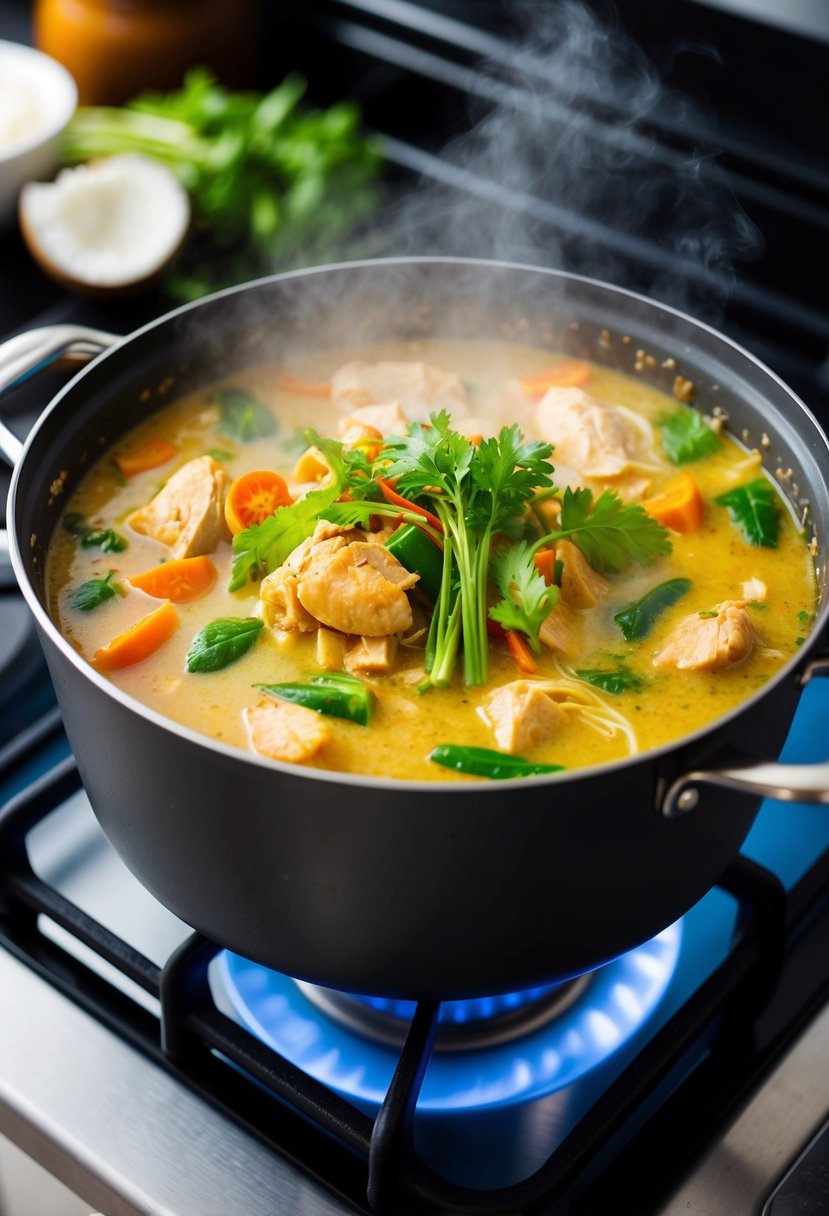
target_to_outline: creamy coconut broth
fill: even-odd
[[[810,630],[816,605],[815,563],[786,503],[753,455],[726,433],[700,433],[686,406],[632,377],[515,344],[421,341],[336,352],[253,368],[167,406],[125,436],[94,466],[72,498],[52,542],[48,570],[50,612],[71,644],[125,692],[180,723],[228,744],[308,766],[409,779],[465,780],[485,766],[444,767],[428,757],[441,745],[485,749],[571,769],[613,760],[683,737],[749,698],[791,658]],[[545,529],[561,532],[564,487],[593,489],[592,508],[605,487],[664,527],[646,536],[644,565],[624,553],[618,574],[608,567],[601,528],[594,570],[583,532],[546,543],[523,564],[541,577],[522,592],[515,581],[497,590],[494,565],[485,586],[485,610],[510,597],[527,629],[487,626],[484,683],[470,682],[461,630],[454,665],[443,656],[447,687],[428,685],[426,647],[434,602],[407,579],[418,564],[405,549],[400,563],[383,545],[402,518],[382,513],[362,519],[360,532],[312,519],[274,570],[255,564],[240,590],[229,591],[234,557],[225,520],[227,487],[250,470],[277,471],[295,502],[333,483],[326,460],[305,456],[307,427],[363,452],[376,478],[391,466],[382,440],[443,407],[475,444],[516,422],[527,440],[552,441],[553,483],[520,509],[526,554]],[[189,602],[167,602],[163,577],[153,597],[129,580],[175,561],[183,546],[169,500],[156,499],[187,466],[212,480],[212,517],[187,544],[203,592]],[[372,694],[368,726],[254,687],[301,682],[347,669]],[[215,644],[200,670],[187,670],[195,639],[213,621],[254,621],[236,659]],[[777,532],[748,541],[744,524],[765,484],[775,497],[757,509]],[[145,637],[109,652],[113,641],[160,609],[162,619]],[[276,427],[259,438],[256,419],[233,410],[251,399],[265,408]],[[503,581],[511,576],[500,555],[516,542],[497,534],[491,550]],[[356,631],[371,609],[382,631],[362,643]],[[374,487],[378,510],[394,511],[394,487],[406,489],[405,477],[396,477],[390,502]],[[749,500],[720,504],[715,499],[749,485]],[[338,598],[341,577],[349,581],[345,616]],[[428,492],[405,497],[439,511]],[[680,463],[669,423],[679,415]],[[244,498],[232,522],[236,531],[247,521]],[[417,530],[439,561],[441,547]],[[386,362],[423,368],[375,369]],[[230,389],[248,393],[228,405]],[[367,366],[342,374],[355,359]],[[381,544],[382,561],[366,548]]]

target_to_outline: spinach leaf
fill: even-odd
[[[495,779],[511,778],[553,773],[563,771],[563,765],[535,763],[524,758],[490,749],[449,744],[436,747],[428,756],[431,761],[444,767],[463,773]]]
[[[220,670],[240,658],[250,649],[264,626],[260,619],[249,617],[245,618],[220,618],[208,624],[195,637],[186,657],[187,671],[193,673],[206,673]]]
[[[697,460],[710,455],[718,449],[720,444],[719,436],[705,423],[701,415],[694,409],[685,408],[656,417],[655,423],[660,431],[663,448],[671,463],[680,464]]]
[[[100,547],[103,552],[120,552],[127,549],[128,543],[123,536],[111,529],[97,530],[87,529],[81,533],[81,544],[83,548]]]
[[[779,506],[776,493],[766,478],[760,477],[752,481],[718,496],[714,501],[727,508],[732,521],[742,532],[746,540],[754,546],[777,547],[779,531]]]
[[[111,581],[115,572],[110,570],[105,578],[93,578],[78,586],[72,593],[70,599],[70,604],[73,609],[83,612],[90,612],[107,600],[114,597],[117,593],[116,588],[112,586]]]
[[[75,512],[70,512],[65,515],[62,522],[63,529],[72,536],[78,537],[82,537],[88,530],[85,517],[79,513]]]
[[[608,693],[617,694],[627,691],[641,691],[647,684],[645,678],[633,671],[626,664],[621,664],[614,670],[592,669],[575,670],[578,678]]]
[[[674,604],[691,589],[691,581],[683,578],[676,578],[665,582],[651,589],[639,600],[631,603],[614,615],[613,620],[619,627],[626,641],[639,640],[647,636],[660,614]]]
[[[216,430],[240,442],[245,443],[269,436],[277,432],[277,423],[270,409],[246,390],[242,389],[225,389],[212,394],[208,400],[219,403],[220,415]]]

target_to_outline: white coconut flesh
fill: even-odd
[[[153,277],[181,247],[191,218],[187,192],[168,168],[139,154],[126,154],[61,171],[53,183],[27,183],[21,194],[21,223],[31,249],[42,265],[70,281],[104,289],[121,287]]]

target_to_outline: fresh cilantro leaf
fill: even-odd
[[[125,538],[112,529],[98,530],[86,529],[81,536],[81,544],[83,548],[100,547],[103,552],[120,552],[127,549],[128,543]]]
[[[372,498],[377,499],[383,496],[373,477],[372,465],[363,447],[347,447],[338,441],[322,437],[311,428],[304,433],[308,444],[317,448],[325,459],[332,471],[341,493],[346,490],[352,499]]]
[[[105,578],[93,578],[78,586],[72,593],[70,599],[70,606],[74,609],[81,612],[88,612],[93,610],[105,601],[116,596],[117,592],[111,583],[114,573],[111,569]]]
[[[193,673],[204,673],[218,671],[239,659],[251,648],[263,627],[263,620],[256,618],[220,618],[208,624],[195,637],[186,656],[187,671]]]
[[[525,506],[532,498],[536,489],[551,486],[553,469],[549,462],[552,446],[538,441],[524,441],[518,425],[501,429],[498,439],[487,439],[480,443],[470,463],[471,478],[481,501],[475,505],[492,529],[514,536]]]
[[[707,425],[698,411],[687,407],[656,417],[655,422],[660,431],[662,445],[670,461],[676,465],[700,459],[717,451],[720,445],[719,435]]]
[[[677,578],[665,582],[653,588],[637,601],[631,603],[614,615],[613,620],[619,627],[626,641],[639,640],[647,636],[660,615],[675,603],[691,589],[692,584],[689,579]]]
[[[765,477],[761,477],[716,497],[715,502],[727,508],[731,520],[742,532],[746,540],[754,546],[777,547],[779,531],[779,506],[776,493]]]
[[[554,543],[556,539],[570,538],[581,550],[592,567],[602,574],[622,572],[631,560],[644,566],[670,551],[672,546],[666,529],[647,514],[639,504],[626,504],[612,491],[604,491],[594,503],[592,492],[587,488],[568,489],[564,493],[560,518],[561,528],[544,540]]]
[[[233,388],[218,391],[210,396],[209,401],[219,403],[220,416],[216,428],[218,432],[238,441],[244,443],[268,437],[278,430],[276,420],[269,408],[244,389]]]
[[[544,579],[534,565],[532,545],[522,541],[495,551],[490,561],[489,574],[502,596],[501,600],[489,610],[489,617],[500,624],[507,630],[517,630],[526,635],[532,648],[537,654],[540,650],[538,635],[542,623],[554,608],[558,599],[558,589],[555,585],[547,586]]]
[[[640,691],[648,685],[644,677],[633,671],[623,662],[615,670],[593,669],[587,669],[575,670],[578,678],[613,695],[628,691]]]
[[[275,570],[296,547],[313,534],[315,526],[323,511],[332,505],[342,491],[336,483],[324,489],[313,491],[289,506],[278,508],[275,513],[260,524],[251,526],[233,537],[232,546],[234,555],[229,590],[234,591],[241,589],[251,577],[256,578]]]

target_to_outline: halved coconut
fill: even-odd
[[[29,250],[45,272],[71,290],[90,295],[126,294],[147,286],[168,264],[180,248],[186,236],[190,219],[190,206],[186,191],[168,168],[140,154],[124,154],[61,171],[53,183],[27,183],[20,195],[20,223]]]

